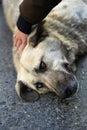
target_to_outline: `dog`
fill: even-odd
[[[86,0],[62,0],[58,5],[53,8],[43,21],[32,27],[32,31],[30,37],[30,38],[27,42],[27,44],[20,58],[20,55],[18,51],[17,52],[14,46],[13,49],[13,56],[14,64],[17,74],[17,78],[15,87],[17,92],[18,96],[22,98],[24,101],[33,102],[39,99],[40,95],[49,92],[53,92],[59,96],[57,97],[64,99],[64,98],[68,98],[72,96],[77,92],[78,86],[78,82],[76,77],[75,74],[76,69],[75,64],[77,57],[86,53],[87,51],[87,4]],[[19,15],[18,5],[23,1],[21,0],[3,0],[3,5],[6,18],[8,24],[11,30],[14,31],[16,27],[16,22]]]

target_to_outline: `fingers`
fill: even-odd
[[[14,43],[13,43],[15,47],[16,47],[20,46],[21,42],[21,38],[20,40],[19,37],[15,36],[17,35],[15,34],[13,35]]]
[[[24,49],[27,43],[27,41],[28,35],[23,33],[19,30],[17,30],[13,36],[14,42],[15,43],[13,43],[17,50],[17,52],[18,50],[21,54]]]
[[[19,49],[22,43],[22,40],[20,39],[15,39],[14,43],[13,43],[17,50]]]
[[[15,38],[14,41],[14,43],[13,43],[16,48],[16,50],[20,52],[21,55],[27,43],[27,40]]]

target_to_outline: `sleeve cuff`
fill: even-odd
[[[20,15],[17,22],[17,26],[20,31],[26,34],[30,34],[31,32],[31,30],[32,24],[31,24],[27,21]]]

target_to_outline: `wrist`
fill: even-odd
[[[31,24],[22,17],[22,15],[20,15],[17,22],[17,26],[20,31],[26,34],[30,34],[31,32],[31,30],[32,24]]]

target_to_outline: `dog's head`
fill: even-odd
[[[27,101],[34,101],[36,100],[41,96],[39,95],[44,93],[51,92],[55,92],[59,97],[63,98],[67,98],[71,96],[76,92],[77,88],[77,81],[75,75],[73,74],[71,66],[68,59],[67,54],[68,53],[66,47],[64,47],[56,37],[53,37],[49,35],[46,33],[42,33],[41,27],[39,30],[39,33],[37,29],[37,34],[34,35],[30,40],[30,45],[28,44],[25,48],[22,54],[20,61],[20,68],[18,72],[16,87],[17,92],[20,97]]]

